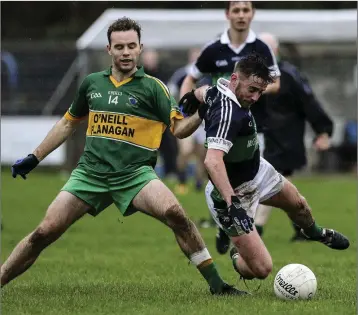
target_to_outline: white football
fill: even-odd
[[[274,280],[274,291],[277,297],[284,300],[305,300],[312,299],[316,293],[317,285],[317,281],[315,276],[313,272],[307,267],[301,264],[289,264],[280,269],[276,276]]]

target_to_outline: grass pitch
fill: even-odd
[[[260,290],[251,297],[212,297],[205,282],[194,266],[190,265],[180,251],[170,230],[155,220],[139,213],[124,219],[113,205],[96,218],[85,216],[54,244],[44,251],[33,267],[2,290],[1,314],[56,314],[60,315],[105,314],[250,314],[286,314],[345,315],[356,314],[356,179],[352,177],[316,177],[295,179],[295,183],[310,203],[318,223],[341,231],[351,239],[351,247],[344,252],[334,251],[318,243],[289,243],[292,231],[285,214],[278,210],[273,212],[264,235],[264,240],[273,258],[274,270],[271,276],[263,282]],[[21,179],[13,180],[9,172],[2,172],[2,214],[4,229],[1,236],[1,262],[5,259],[19,240],[32,230],[39,223],[47,207],[66,180],[57,174],[45,174],[35,170],[25,182]],[[302,263],[312,269],[318,279],[318,292],[312,301],[286,302],[278,300],[273,293],[273,280],[276,273],[281,267],[290,263]],[[214,243],[215,230],[211,228],[200,230],[223,277],[230,283],[245,289],[243,283],[238,282],[237,276],[233,270],[228,255],[222,256],[216,253]],[[191,217],[195,220],[208,215],[203,193],[192,193],[179,198]]]

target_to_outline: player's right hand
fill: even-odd
[[[179,104],[179,105],[182,109],[183,113],[189,116],[192,116],[198,109],[200,105],[200,102],[196,97],[194,93],[194,90],[191,90],[193,91],[187,93],[180,99]]]
[[[231,204],[228,208],[229,215],[232,219],[232,223],[235,228],[239,231],[242,230],[247,234],[253,231],[253,219],[251,218],[247,215],[247,211],[242,207],[239,198],[236,196],[232,196],[231,199]]]
[[[17,160],[11,167],[12,173],[13,178],[16,178],[17,175],[19,175],[24,179],[26,179],[26,175],[36,167],[39,163],[39,161],[35,155],[31,154],[28,155],[28,156],[22,159]]]

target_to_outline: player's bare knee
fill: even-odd
[[[35,229],[35,230],[31,235],[29,239],[29,240],[33,247],[44,248],[56,240],[61,234],[61,233],[55,226],[50,224],[45,224],[47,225],[41,225]]]
[[[166,210],[165,214],[165,218],[168,226],[174,230],[190,231],[191,222],[187,216],[185,212],[181,206],[177,204],[170,207]]]
[[[43,248],[47,246],[50,242],[50,238],[47,230],[41,227],[39,227],[30,235],[29,242],[31,243],[32,247],[39,248]]]
[[[255,274],[256,278],[260,279],[264,279],[267,278],[272,271],[273,265],[272,266],[272,261],[271,259],[263,262],[259,262],[255,264],[255,265],[251,267],[252,272]]]

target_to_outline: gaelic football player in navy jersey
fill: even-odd
[[[226,2],[225,11],[230,27],[226,30],[218,37],[204,46],[199,57],[196,62],[190,69],[188,74],[182,84],[180,94],[181,96],[195,88],[195,83],[206,74],[212,76],[212,84],[216,84],[218,78],[230,78],[236,62],[241,58],[253,52],[260,54],[264,59],[274,78],[273,82],[269,84],[263,93],[275,93],[279,91],[280,85],[280,71],[274,54],[268,45],[258,38],[250,26],[255,14],[255,9],[252,1],[231,1]],[[260,144],[260,151],[263,147],[263,131],[262,127],[265,114],[265,100],[261,99],[255,105],[252,112],[255,118],[257,125],[258,136]],[[230,240],[224,232],[219,229],[216,238],[216,245],[217,251],[221,254],[225,254],[228,250],[230,244]]]
[[[349,247],[349,240],[337,231],[321,227],[316,223],[311,210],[306,200],[292,183],[275,170],[273,166],[260,156],[257,135],[255,120],[250,111],[250,107],[258,100],[267,87],[273,80],[271,73],[263,58],[256,54],[252,54],[240,59],[236,65],[230,79],[220,78],[216,86],[199,88],[184,95],[180,102],[183,108],[184,113],[191,115],[197,111],[200,118],[205,120],[207,151],[204,163],[209,175],[209,180],[205,192],[208,207],[213,218],[217,224],[230,238],[234,246],[230,252],[235,270],[245,279],[266,278],[272,270],[272,260],[268,251],[254,226],[254,220],[256,209],[259,203],[275,207],[284,210],[292,221],[301,228],[302,235],[314,241],[320,242],[332,249],[343,250]]]

